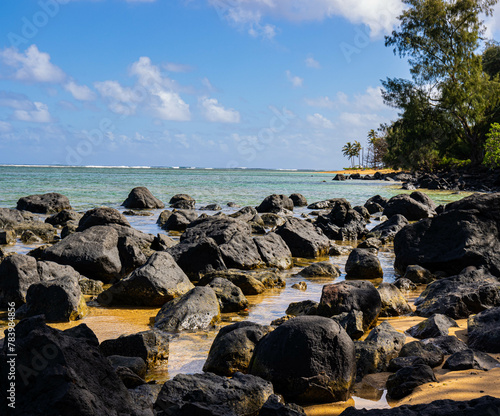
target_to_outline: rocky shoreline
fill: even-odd
[[[388,199],[375,195],[362,206],[352,207],[347,200],[339,198],[308,203],[301,194],[267,196],[258,207],[244,207],[227,216],[217,204],[195,210],[196,202],[190,195],[175,194],[156,222],[166,232],[153,235],[134,229],[122,213],[106,206],[81,213],[73,211],[67,197],[56,193],[20,198],[17,209],[0,208],[0,245],[17,239],[47,243],[25,255],[0,252],[0,308],[16,308],[15,342],[4,341],[0,357],[1,374],[9,373],[8,354],[16,351],[15,385],[17,398],[0,397],[1,406],[16,402],[12,414],[94,415],[306,415],[305,405],[347,401],[356,385],[371,375],[391,373],[383,387],[392,401],[404,399],[423,386],[437,382],[435,368],[442,366],[449,371],[500,371],[500,193],[476,194],[440,207],[425,194],[417,191]],[[247,320],[222,327],[214,341],[202,374],[180,374],[162,384],[145,382],[147,372],[168,361],[171,335],[214,328],[226,313],[244,310],[248,305],[247,297],[286,285],[286,273],[299,258],[308,258],[311,264],[298,273],[305,278],[332,279],[324,285],[319,302],[310,300],[290,304],[285,316],[264,326]],[[103,307],[157,307],[158,311],[149,330],[100,342],[86,323],[61,331],[46,323],[77,321],[87,316],[89,296]],[[500,398],[486,396],[465,402],[446,400],[426,405],[377,410],[345,409],[344,415],[453,414],[459,409],[465,414],[486,414],[500,410]],[[122,206],[139,215],[166,207],[146,187],[133,188]],[[385,284],[378,250],[393,246],[398,280]],[[426,318],[403,333],[384,318],[414,316]],[[341,270],[324,258],[348,253],[345,280],[335,282]],[[459,319],[468,319],[465,342],[449,333]],[[421,293],[412,306],[407,300],[407,292],[419,286]],[[310,211],[299,218],[293,214],[294,207],[307,206]],[[411,183],[411,178],[399,174],[390,178]],[[10,388],[6,377],[2,377],[0,385],[4,392]],[[366,227],[375,217],[380,225]],[[47,216],[43,223],[38,214]]]
[[[376,172],[372,175],[366,175],[361,173],[347,174],[337,174],[333,179],[339,181],[352,179],[365,180],[379,180],[403,182],[403,189],[412,190],[418,189],[441,190],[473,192],[484,192],[488,193],[500,191],[500,169],[491,170],[479,167],[481,168],[465,168],[450,170],[442,170],[434,172],[428,172],[424,171],[412,172],[382,173]]]

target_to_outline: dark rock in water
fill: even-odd
[[[98,296],[97,301],[105,306],[118,305],[145,306],[155,307],[164,305],[167,302],[188,292],[194,287],[187,276],[177,264],[171,255],[166,252],[159,252],[153,254],[148,260],[145,265],[133,271],[131,275],[119,281]]]
[[[340,205],[350,206],[349,202],[346,199],[342,198],[334,198],[329,200],[319,201],[311,204],[306,208],[314,210],[320,210],[331,209],[336,207]]]
[[[73,221],[80,221],[83,215],[75,211],[71,210],[67,210],[65,209],[47,218],[44,222],[55,226],[59,226],[63,227],[67,225],[68,222]]]
[[[67,209],[72,210],[69,199],[65,196],[57,193],[48,193],[41,195],[32,195],[20,198],[17,203],[17,209],[36,213],[51,214]]]
[[[214,290],[219,302],[221,313],[237,312],[241,310],[246,309],[248,305],[248,301],[239,287],[235,285],[227,279],[223,278],[215,278],[207,285]]]
[[[408,291],[417,289],[417,285],[410,280],[406,278],[399,278],[394,282],[394,286],[403,291]]]
[[[167,210],[165,210],[161,212],[156,222],[160,228],[164,229],[164,227],[171,215],[172,215],[173,211]]]
[[[369,222],[371,216],[369,211],[363,206],[355,206],[354,205],[353,210],[359,213],[363,219],[367,222]]]
[[[375,195],[367,200],[364,206],[369,212],[371,214],[377,213],[378,212],[382,212],[385,206],[387,205],[388,199],[379,195]]]
[[[313,278],[311,277],[328,277],[335,278],[340,276],[341,272],[339,267],[329,262],[317,262],[319,263],[314,263],[301,270],[299,273],[301,276]]]
[[[319,303],[311,300],[304,300],[306,301],[294,302],[290,303],[286,310],[286,314],[292,316],[313,315],[317,315],[318,304]]]
[[[130,335],[124,335],[117,338],[103,341],[100,345],[100,349],[103,355],[108,356],[119,355],[129,357],[140,357],[146,364],[149,369],[153,369],[157,364],[166,363],[169,357],[169,345],[168,336],[161,331],[153,329]]]
[[[172,256],[184,272],[192,279],[197,279],[206,274],[217,271],[227,270],[220,250],[215,241],[211,238],[206,238],[202,237],[192,242],[183,242],[172,247],[167,250]]]
[[[22,312],[23,317],[30,317],[44,314],[48,322],[67,322],[77,320],[83,318],[88,312],[87,306],[83,296],[77,279],[72,279],[68,277],[35,283],[28,288],[26,298],[26,303],[22,308]]]
[[[170,231],[185,231],[190,224],[198,218],[198,215],[192,210],[180,209],[178,210],[174,210],[168,218],[161,227],[162,229]]]
[[[348,408],[340,415],[345,416],[450,416],[459,414],[462,416],[493,416],[497,414],[500,407],[500,399],[488,396],[484,396],[480,398],[467,401],[440,400],[418,405],[405,405],[389,409],[376,409],[372,410]]]
[[[96,296],[103,292],[104,291],[103,284],[101,281],[94,280],[83,277],[81,277],[78,282],[82,293],[84,295]]]
[[[495,307],[481,312],[474,316],[469,318],[468,325],[468,347],[481,351],[492,353],[500,353],[500,307]]]
[[[354,249],[349,255],[345,267],[347,279],[362,279],[371,280],[383,278],[383,271],[379,260],[377,256],[367,249]]]
[[[178,243],[178,242],[173,239],[165,234],[161,233],[158,233],[153,242],[151,246],[151,249],[157,251],[165,251],[169,248],[172,247]]]
[[[277,214],[271,213],[264,213],[260,215],[265,227],[273,229],[282,225],[285,223],[286,218]]]
[[[385,243],[393,240],[398,232],[410,223],[408,221],[403,215],[397,214],[380,224],[369,231],[367,235],[369,237],[374,237],[379,239]]]
[[[414,283],[419,284],[425,284],[429,283],[434,280],[435,280],[435,276],[428,270],[418,265],[409,265],[406,269],[404,276],[404,278],[409,280]]]
[[[62,228],[60,236],[61,238],[62,239],[66,237],[71,234],[75,233],[78,227],[78,222],[76,221],[70,221]]]
[[[291,287],[291,288],[303,291],[306,291],[307,289],[307,283],[303,281],[301,281],[301,282],[293,284]]]
[[[0,230],[0,245],[4,245],[13,244],[15,243],[17,239],[16,237],[16,233],[12,230]]]
[[[416,356],[409,356],[407,357],[399,357],[393,358],[389,363],[389,367],[388,365],[387,371],[392,372],[396,372],[401,369],[406,367],[410,367],[419,364],[424,364],[425,366],[425,362],[421,358]]]
[[[138,216],[142,217],[151,216],[155,215],[153,213],[149,211],[137,210],[134,209],[131,209],[123,211],[123,215],[132,216]]]
[[[338,181],[344,181],[346,180],[348,176],[347,176],[343,174],[336,174],[336,176],[331,180]]]
[[[429,197],[421,192],[416,191],[409,195],[402,194],[392,197],[387,203],[382,214],[389,218],[398,214],[403,215],[408,221],[417,221],[424,218],[429,218],[436,214],[436,205]]]
[[[99,351],[97,339],[91,330],[84,324],[65,331],[60,331],[46,325],[42,317],[38,316],[23,320],[16,325],[15,332],[16,368],[25,370],[18,373],[16,387],[16,397],[23,399],[16,401],[15,409],[10,414],[18,416],[31,415],[52,415],[75,416],[106,415],[122,415],[140,416],[144,415],[132,400],[126,388],[108,361]],[[6,343],[1,354],[0,367],[1,374],[8,374],[7,353]],[[0,383],[2,391],[8,391],[7,378],[2,376]],[[0,398],[0,407],[7,408],[6,394]]]
[[[140,377],[127,367],[120,366],[115,368],[116,373],[123,383],[128,389],[132,389],[142,385],[146,384],[146,381]]]
[[[328,238],[335,240],[356,240],[362,237],[366,232],[365,226],[366,221],[361,214],[351,208],[350,202],[342,198],[329,201],[331,209],[328,213],[320,213],[316,221],[316,225],[321,229]]]
[[[374,328],[364,341],[355,342],[357,373],[357,380],[361,380],[366,374],[376,373],[386,371],[391,360],[397,357],[406,339],[405,335],[397,331],[386,321]]]
[[[457,352],[450,356],[444,363],[443,368],[453,371],[458,371],[470,369],[484,370],[487,371],[500,366],[500,362],[483,352],[468,349],[463,351]]]
[[[274,270],[254,271],[242,271],[234,269],[228,269],[230,270],[214,272],[206,274],[200,282],[201,285],[209,284],[212,280],[218,277],[225,278],[240,288],[244,295],[255,295],[263,292],[267,289],[285,287],[286,284],[281,275]]]
[[[351,388],[354,382],[355,370],[355,355],[353,342],[344,330],[331,319],[317,316],[301,316],[288,320],[266,336],[258,343],[253,356],[249,372],[262,377],[272,382],[277,392],[282,393],[286,400],[316,403],[346,400],[349,396]]]
[[[283,270],[291,268],[293,264],[292,254],[285,242],[278,234],[271,232],[263,236],[260,236],[253,238],[259,252],[260,256],[265,263],[267,267],[276,267],[279,269]]]
[[[129,389],[128,391],[131,396],[134,403],[141,408],[143,412],[141,416],[154,416],[154,412],[153,407],[157,399],[159,393],[162,387],[162,384],[151,384],[143,384],[133,389]]]
[[[160,208],[160,209],[165,207],[164,203],[158,199],[145,187],[135,187],[129,194],[126,200],[122,204],[125,208],[136,209],[155,209]]]
[[[319,309],[319,313],[324,316],[331,316],[336,315],[353,310],[357,310],[363,312],[363,322],[365,331],[371,327],[376,320],[381,310],[381,299],[379,293],[372,283],[365,281],[346,281],[338,283],[323,286]]]
[[[71,234],[55,245],[44,250],[42,254],[43,259],[71,266],[85,276],[105,282],[111,282],[125,276],[138,267],[142,266],[148,260],[142,250],[148,250],[155,237],[129,227],[113,224],[106,226],[93,226],[81,232]]]
[[[260,254],[252,236],[238,233],[233,236],[228,242],[219,246],[221,252],[225,263],[227,267],[248,270],[252,270],[264,266]]]
[[[243,222],[248,222],[252,221],[255,217],[259,215],[257,211],[254,207],[248,206],[242,208],[238,211],[228,216],[231,218],[237,219]]]
[[[0,264],[0,308],[7,308],[9,302],[14,302],[16,307],[18,307],[25,303],[27,290],[33,284],[40,282],[40,277],[37,268],[37,261],[32,257],[19,254],[14,254],[5,258]]]
[[[293,193],[295,194],[291,194],[289,197],[292,201],[294,206],[299,207],[307,206],[307,201],[305,197],[302,194],[298,193]]]
[[[382,306],[380,314],[381,317],[398,316],[407,315],[412,313],[412,310],[410,306],[400,290],[394,285],[389,283],[381,283],[377,289],[379,293],[381,298]]]
[[[277,228],[276,232],[286,243],[294,257],[314,258],[326,255],[328,254],[330,246],[330,241],[323,233],[323,232],[312,224],[297,218],[291,217],[286,220],[285,224]]]
[[[141,378],[145,378],[147,371],[147,367],[145,362],[142,358],[138,357],[132,357],[117,355],[112,355],[107,357],[114,369],[115,368],[120,367],[124,367],[128,368]]]
[[[427,365],[433,368],[439,366],[443,362],[444,356],[442,352],[438,348],[431,344],[425,344],[420,341],[414,341],[404,345],[400,352],[399,357],[406,357],[413,356],[420,357],[425,363]]]
[[[39,243],[41,243],[43,240],[30,230],[25,230],[21,235],[20,240],[24,243],[28,245]],[[1,237],[1,232],[0,235]]]
[[[500,240],[499,236],[500,222],[500,193],[480,195],[472,195],[456,202],[446,205],[445,212],[431,219],[426,219],[406,227],[399,232],[394,242],[394,248],[396,257],[395,266],[397,270],[404,271],[408,265],[418,264],[432,271],[443,271],[453,276],[468,266],[485,267],[496,275],[500,275],[500,257],[496,255],[500,250]]]
[[[240,208],[240,205],[239,205],[234,202],[228,202],[227,205],[228,207],[233,208]]]
[[[402,399],[412,393],[415,388],[421,385],[432,382],[437,382],[437,380],[432,369],[428,365],[422,364],[415,364],[417,365],[402,368],[388,378],[386,386],[387,386],[387,396],[396,400]]]
[[[117,210],[112,208],[106,207],[100,207],[87,211],[79,221],[79,225],[77,229],[78,232],[83,231],[90,228],[94,226],[103,225],[117,224],[118,225],[130,227],[128,220]]]
[[[382,244],[382,241],[379,239],[374,237],[370,237],[358,244],[357,248],[373,249],[378,250]]]
[[[277,395],[271,395],[259,412],[258,416],[307,416],[303,408],[293,403],[284,403],[282,397]]]
[[[351,311],[332,316],[331,318],[339,324],[347,333],[353,340],[357,340],[363,336],[365,331],[364,332],[363,312],[356,310],[351,310]]]
[[[221,211],[222,209],[223,208],[219,205],[215,203],[214,204],[210,204],[200,208],[200,210],[215,211]]]
[[[204,374],[179,374],[164,384],[153,407],[157,416],[192,416],[196,415],[217,416],[233,416],[256,415],[273,393],[273,388],[272,384],[258,377],[237,373],[230,379],[210,373]]]
[[[466,344],[455,336],[441,336],[434,338],[429,338],[422,341],[424,345],[431,344],[439,350],[445,355],[450,355],[460,351],[466,350],[468,348]]]
[[[294,205],[293,201],[288,197],[284,195],[278,195],[274,194],[265,198],[260,205],[256,208],[259,213],[264,213],[268,212],[273,213],[278,213],[285,209],[293,212]]]
[[[43,241],[48,242],[53,242],[55,238],[56,234],[56,229],[52,225],[38,221],[26,222],[28,221],[19,223],[13,225],[12,228],[16,233],[17,235],[21,235],[21,240],[26,239],[27,242],[29,240],[25,237],[28,235],[37,237]]]
[[[434,338],[442,336],[448,336],[448,332],[450,327],[458,327],[458,324],[452,319],[444,315],[440,314],[434,314],[429,318],[412,327],[407,330],[408,334],[415,338],[419,339]]]
[[[21,212],[21,211],[14,209],[0,208],[0,228],[12,228],[12,226],[21,222],[28,221],[33,221],[34,215],[26,211]]]
[[[415,302],[416,307],[416,313],[420,316],[429,317],[436,313],[443,314],[454,319],[466,318],[472,314],[478,313],[486,309],[496,306],[500,306],[500,284],[495,278],[482,270],[464,270],[461,274],[436,281],[428,285],[424,291]]]
[[[255,347],[260,340],[271,331],[271,327],[261,325],[248,321],[244,321],[229,325],[221,329],[218,333],[211,347],[206,361],[203,368],[203,371],[225,376],[231,376],[238,372],[247,373]]]
[[[204,330],[211,327],[220,320],[220,309],[218,300],[213,289],[209,287],[196,287],[184,295],[168,302],[160,309],[155,318],[155,327],[162,330],[170,332],[176,332],[184,330]]]
[[[169,205],[170,203],[172,208],[189,210],[190,209],[194,209],[196,201],[190,196],[186,194],[176,194],[170,199],[169,203]]]
[[[189,226],[181,237],[181,242],[192,242],[202,238],[212,238],[219,246],[229,242],[234,236],[240,234],[250,236],[251,234],[251,225],[233,218],[213,216],[194,221]]]

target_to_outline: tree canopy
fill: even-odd
[[[500,85],[498,75],[500,68],[500,47],[495,43],[490,44],[482,55],[477,53],[484,31],[480,15],[490,15],[497,0],[402,0],[407,7],[399,17],[400,25],[386,40],[386,46],[393,47],[396,54],[403,58],[408,58],[412,80],[389,78],[383,82],[383,97],[386,104],[400,109],[399,118],[389,126],[385,126],[388,149],[385,161],[391,166],[409,168],[430,167],[447,159],[470,159],[474,165],[483,161],[486,136],[492,123],[500,120]]]

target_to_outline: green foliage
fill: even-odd
[[[383,82],[385,103],[400,110],[399,119],[389,127],[387,137],[388,150],[385,161],[394,167],[417,168],[424,167],[429,168],[440,164],[443,158],[470,158],[473,164],[481,163],[484,155],[484,145],[489,127],[493,121],[500,121],[500,86],[498,78],[484,72],[482,66],[484,58],[475,54],[484,29],[479,14],[490,14],[497,0],[402,0],[408,7],[399,18],[401,26],[386,39],[386,46],[393,46],[395,53],[408,58],[412,80],[388,79]],[[494,72],[497,64],[497,49],[488,48],[487,66]]]
[[[486,141],[485,148],[486,154],[483,162],[486,166],[494,168],[500,167],[500,123],[493,123],[492,125]]]
[[[342,151],[343,155],[349,158],[351,162],[351,166],[352,168],[354,164],[353,162],[355,157],[359,157],[360,153],[362,149],[361,145],[358,141],[354,141],[354,143],[348,142],[343,146]]]
[[[486,46],[485,50],[482,55],[482,63],[483,69],[490,77],[492,79],[499,76],[500,72],[500,45],[496,42],[488,42]]]

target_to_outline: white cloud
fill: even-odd
[[[201,97],[199,101],[202,108],[203,115],[207,120],[211,122],[232,123],[240,123],[240,116],[239,112],[233,109],[226,109],[219,104],[217,99],[205,97]]]
[[[333,108],[335,104],[328,96],[323,96],[325,97],[311,98],[305,98],[305,101],[307,105],[312,107],[327,108]]]
[[[313,114],[315,115],[308,115],[306,119],[312,126],[316,128],[329,129],[333,129],[334,127],[334,123],[322,115],[318,113]]]
[[[374,123],[380,123],[380,116],[376,114],[362,113],[353,113],[345,112],[340,115],[340,120],[346,123],[350,126],[356,126],[354,127],[362,126],[366,126],[367,128],[374,125]]]
[[[296,76],[292,75],[290,71],[288,70],[287,69],[286,74],[287,78],[290,83],[295,87],[302,87],[303,83],[303,78]]]
[[[168,63],[163,64],[163,68],[168,71],[181,73],[188,72],[192,71],[193,69],[190,65],[184,64],[175,63],[167,62]]]
[[[307,57],[305,61],[307,67],[318,69],[322,67],[321,66],[319,62],[312,57]]]
[[[235,24],[245,27],[266,26],[264,21],[266,17],[284,19],[297,22],[321,20],[335,16],[342,17],[354,24],[363,24],[369,26],[372,37],[390,32],[397,21],[397,17],[403,9],[402,0],[360,0],[354,1],[334,0],[234,0],[226,3],[219,0],[207,0],[217,11],[221,17],[226,19]]]
[[[0,52],[0,57],[1,61],[4,65],[9,67],[14,71],[11,75],[12,78],[25,82],[62,83],[66,78],[66,74],[61,69],[50,62],[50,55],[39,51],[36,45],[31,45],[24,53],[20,53],[14,48],[7,48]]]
[[[164,120],[183,121],[190,120],[191,116],[189,107],[175,90],[178,88],[175,82],[169,78],[162,75],[158,66],[152,64],[150,58],[146,57],[142,57],[137,61],[132,64],[130,70],[130,75],[137,77],[137,83],[133,88],[129,87],[125,87],[116,81],[111,81],[97,82],[94,85],[103,98],[107,100],[109,109],[116,113],[126,115],[134,114],[139,104],[157,117]]]
[[[87,86],[83,85],[79,85],[75,83],[75,82],[71,80],[64,85],[64,89],[65,89],[72,94],[74,98],[80,101],[90,101],[95,99],[95,94]]]
[[[118,114],[127,115],[134,114],[136,109],[139,98],[132,88],[124,87],[117,82],[118,81],[106,81],[93,83],[96,89],[104,99],[108,102],[108,106],[110,110]]]
[[[12,125],[9,123],[4,121],[0,121],[0,133],[6,133],[11,131],[12,129]]]
[[[14,112],[14,116],[17,120],[29,122],[43,123],[47,123],[53,121],[48,110],[48,106],[46,104],[39,102],[33,102],[34,108],[31,110],[17,110]]]

